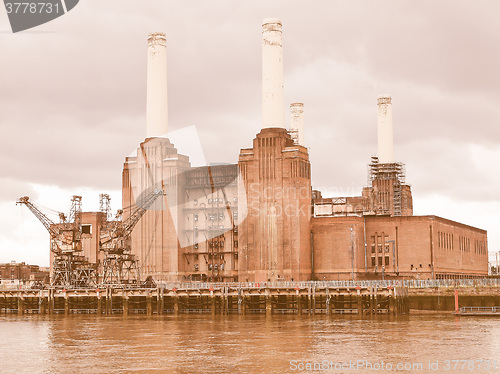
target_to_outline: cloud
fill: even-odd
[[[120,189],[123,159],[140,144],[145,135],[146,37],[149,32],[162,31],[167,33],[168,63],[169,126],[174,130],[190,125],[196,126],[207,162],[237,162],[239,150],[250,146],[261,125],[261,20],[267,17],[280,17],[283,23],[286,109],[291,101],[304,101],[306,133],[312,166],[313,186],[336,191],[359,191],[366,182],[366,165],[376,150],[376,96],[382,93],[392,93],[396,159],[406,164],[408,181],[412,184],[415,204],[435,194],[451,198],[448,218],[454,219],[452,205],[465,202],[470,215],[481,215],[473,204],[496,204],[500,175],[496,161],[500,155],[499,99],[500,91],[500,32],[496,23],[500,5],[492,0],[477,4],[467,1],[414,2],[410,1],[260,1],[255,2],[213,1],[209,3],[149,1],[147,6],[140,2],[110,0],[105,2],[81,2],[72,12],[29,33],[0,33],[0,88],[1,117],[0,158],[3,179],[0,202],[17,198],[30,184],[55,185],[68,191],[85,187],[100,192]],[[0,30],[8,30],[6,14],[0,13]],[[489,242],[498,249],[500,241]]]
[[[35,190],[32,184],[26,182],[22,182],[11,178],[4,178],[0,178],[0,203],[6,202],[14,204],[19,197],[28,195],[36,198],[38,195]]]

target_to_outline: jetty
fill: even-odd
[[[408,313],[408,289],[403,286],[355,285],[348,282],[336,284],[329,282],[271,282],[267,283],[181,283],[160,285],[155,288],[112,287],[89,289],[64,289],[50,287],[38,290],[34,289],[0,290],[0,313],[34,314],[101,314],[105,315],[118,314],[175,314],[198,313],[225,314],[300,314],[349,314],[366,315],[389,314],[394,315]]]

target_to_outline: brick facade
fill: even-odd
[[[425,279],[444,278],[475,277],[488,275],[487,233],[483,230],[435,216],[413,216],[399,217],[367,216],[363,217],[347,216],[345,217],[314,217],[312,223],[314,266],[314,276],[319,280],[352,279],[354,265],[354,279],[407,278]]]
[[[239,281],[296,280],[307,280],[311,278],[310,219],[311,186],[310,177],[310,165],[306,148],[295,144],[285,129],[279,128],[268,128],[262,130],[253,141],[253,148],[240,150],[239,165],[245,185],[248,212],[246,220],[239,225]]]
[[[487,235],[486,231],[434,216],[414,216],[411,187],[404,183],[403,164],[379,164],[375,157],[370,165],[370,186],[364,188],[361,196],[330,198],[323,198],[320,191],[312,191],[309,159],[307,149],[294,143],[287,131],[281,128],[266,128],[256,135],[252,148],[241,150],[238,164],[191,168],[187,156],[180,155],[168,139],[150,138],[141,144],[135,157],[128,157],[123,170],[123,195],[124,219],[139,194],[154,188],[163,188],[167,195],[160,208],[147,211],[132,233],[132,251],[138,258],[143,277],[149,275],[164,281],[194,280],[211,281],[325,280],[348,279],[476,277],[487,275]]]
[[[0,264],[0,281],[11,280],[9,281],[17,280],[25,282],[26,281],[36,281],[49,282],[49,271],[45,268],[41,268],[37,265],[30,265],[23,262],[20,263],[13,262],[9,263]]]

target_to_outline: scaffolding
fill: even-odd
[[[401,184],[405,184],[405,167],[403,163],[379,163],[378,156],[372,156],[370,164],[368,166],[368,181],[370,185],[373,180],[379,179],[387,179],[398,180]]]
[[[368,166],[368,183],[373,186],[375,181],[392,181],[392,204],[390,200],[390,191],[378,191],[375,200],[380,204],[376,204],[375,210],[382,214],[390,214],[391,211],[390,206],[392,205],[392,214],[395,216],[401,216],[403,212],[403,197],[402,186],[405,185],[405,169],[403,163],[379,163],[379,160],[377,156],[372,156],[370,164]]]
[[[106,218],[106,221],[110,221],[112,218],[111,208],[110,203],[111,197],[107,194],[100,194],[99,197],[100,208],[100,212],[104,214]]]

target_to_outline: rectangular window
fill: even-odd
[[[376,261],[375,257],[372,257],[371,260],[371,265],[374,266],[376,265]]]
[[[385,265],[388,266],[389,264],[389,256],[385,256]]]
[[[81,230],[82,234],[92,234],[92,225],[90,224],[84,224],[81,226]]]
[[[382,257],[378,257],[378,265],[381,266],[382,266]]]

